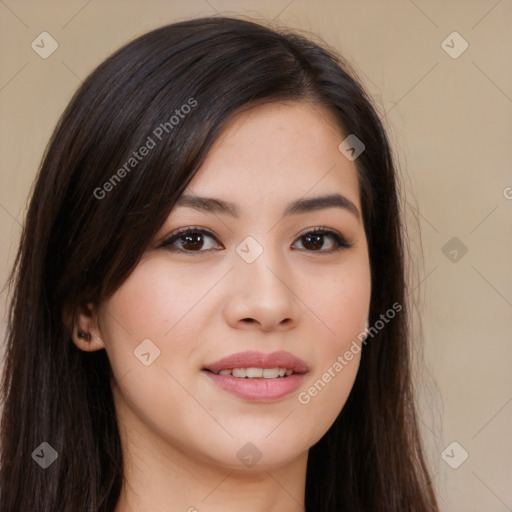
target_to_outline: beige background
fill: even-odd
[[[511,315],[512,311],[511,232],[512,204],[512,115],[512,0],[449,1],[423,0],[364,1],[242,0],[116,1],[51,1],[39,2],[0,0],[0,107],[2,115],[0,125],[1,158],[0,163],[0,279],[3,284],[13,261],[28,194],[46,143],[59,116],[82,79],[107,56],[130,39],[160,25],[196,16],[221,14],[244,15],[316,33],[350,60],[376,101],[390,135],[400,166],[414,264],[411,286],[419,303],[417,329],[422,325],[425,343],[422,380],[418,380],[422,418],[429,459],[444,512],[504,512],[512,509],[512,438]],[[60,46],[48,59],[42,59],[31,47],[31,42],[43,31],[49,32]],[[455,30],[470,44],[466,51],[454,60],[440,45]],[[452,469],[440,455],[454,440],[461,446],[447,452],[453,465],[466,449],[470,457],[456,469]],[[468,249],[462,257],[460,247],[443,246],[454,236]],[[448,39],[453,52],[461,48],[460,41]],[[4,310],[7,293],[3,292],[1,314]],[[0,335],[5,337],[5,318]]]

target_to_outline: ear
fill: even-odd
[[[72,341],[81,350],[90,352],[99,350],[105,348],[104,342],[99,327],[97,319],[97,311],[94,304],[90,303],[84,306],[80,306],[72,313],[63,314],[64,318],[64,322],[68,327]]]

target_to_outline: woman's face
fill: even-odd
[[[104,344],[114,372],[114,396],[120,424],[129,434],[155,438],[164,449],[226,468],[248,467],[273,468],[298,458],[323,436],[343,408],[356,376],[360,358],[358,337],[364,329],[370,302],[370,269],[355,165],[337,149],[344,137],[327,111],[304,103],[269,103],[240,113],[230,122],[183,194],[195,197],[176,206],[131,275],[97,311],[99,335]],[[177,230],[193,227],[190,233],[169,239]],[[338,236],[351,241],[351,247],[340,245]]]

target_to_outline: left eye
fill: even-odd
[[[217,248],[210,241],[210,247],[204,247],[205,243],[205,237],[215,241],[218,247],[219,244],[214,236],[209,232],[200,228],[185,228],[169,236],[160,246],[172,252],[185,252],[183,253],[204,252]],[[316,228],[305,233],[299,236],[297,240],[301,241],[302,245],[306,251],[311,252],[330,253],[352,247],[353,244],[342,235],[335,231],[325,228]],[[326,236],[330,239],[331,243],[327,249],[323,249]]]
[[[298,240],[304,239],[307,245],[314,248],[314,250],[309,252],[316,252],[329,253],[350,248],[353,244],[342,235],[332,230],[324,228],[320,228],[311,230],[299,237]],[[329,249],[318,251],[317,249],[323,246],[325,237],[330,238],[332,242]]]

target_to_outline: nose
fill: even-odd
[[[249,330],[254,329],[266,332],[274,330],[284,331],[295,327],[299,320],[299,308],[296,295],[293,289],[293,274],[281,255],[281,256],[267,248],[255,261],[249,263],[235,254],[235,267],[231,273],[227,294],[229,298],[224,309],[224,315],[227,323],[233,328]]]

